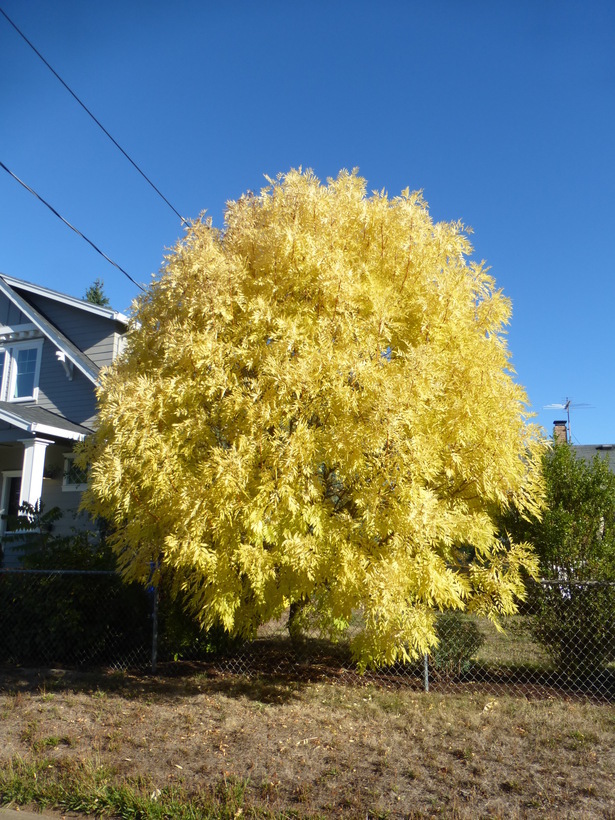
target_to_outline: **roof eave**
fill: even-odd
[[[4,409],[0,409],[0,420],[34,435],[48,435],[67,440],[77,441],[81,441],[85,440],[85,435],[76,431],[65,430],[61,428],[35,422],[29,422],[23,419],[18,415],[10,413]]]
[[[119,322],[127,327],[130,321],[129,317],[119,311],[92,303],[85,300],[79,299],[42,286],[27,282],[5,274],[0,274],[0,276],[8,285],[34,293],[97,315],[109,319]]]
[[[42,317],[38,313],[25,299],[15,292],[5,276],[0,276],[0,291],[19,308],[42,333],[60,350],[64,352],[66,356],[93,384],[98,385],[99,381],[99,370],[92,364],[92,368],[81,358],[74,355],[70,349],[65,345],[53,326]]]

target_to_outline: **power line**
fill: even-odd
[[[67,220],[51,205],[29,186],[16,175],[0,160],[0,167],[4,169],[8,174],[32,194],[66,225],[84,240],[98,253],[107,261],[122,273],[135,285],[142,291],[145,292],[145,288],[141,285],[125,270],[102,251],[87,237]]]
[[[179,218],[183,224],[188,225],[188,221],[181,215],[150,179],[104,127],[101,123],[72,90],[53,68],[13,21],[9,17],[1,7],[0,12],[17,32],[36,54],[76,101],[86,112],[112,142],[145,180]]]

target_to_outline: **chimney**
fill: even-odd
[[[554,440],[558,443],[568,443],[567,424],[566,420],[556,420],[552,423],[554,424],[553,432]]]

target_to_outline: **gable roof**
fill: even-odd
[[[129,323],[129,317],[109,307],[100,306],[86,300],[80,299],[67,295],[46,287],[27,282],[5,274],[0,274],[0,278],[4,280],[10,287],[36,294],[85,311],[119,322],[127,327]]]
[[[16,288],[38,294],[99,315],[127,326],[129,321],[127,317],[108,308],[105,308],[34,285],[0,274],[0,293],[4,294],[61,352],[94,384],[98,384],[100,368],[84,353],[22,296],[17,292]]]

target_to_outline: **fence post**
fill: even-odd
[[[424,655],[424,690],[427,694],[429,691],[429,678],[428,659],[428,655],[426,652]]]
[[[151,670],[152,674],[156,674],[157,668],[157,652],[158,630],[158,587],[154,585],[153,590],[152,619],[152,637],[151,660]]]
[[[157,654],[158,632],[158,606],[159,600],[158,589],[158,585],[153,582],[154,578],[154,574],[160,562],[150,561],[150,574],[147,585],[147,591],[152,594],[152,635],[151,658],[151,673],[156,675],[157,667]]]

